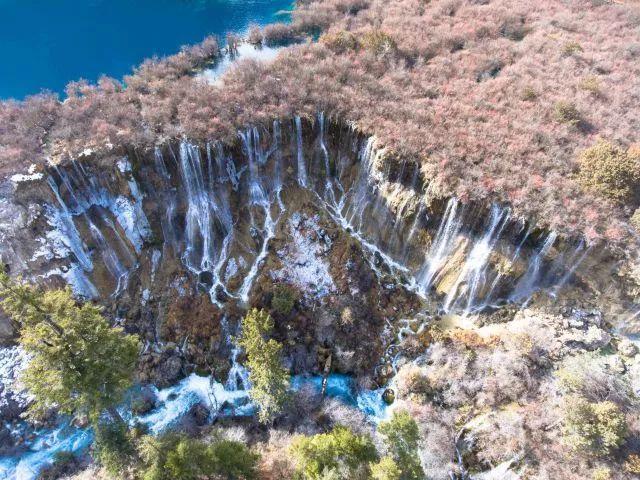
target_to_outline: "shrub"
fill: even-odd
[[[396,380],[398,395],[403,398],[409,398],[413,401],[417,401],[424,404],[434,393],[426,373],[422,368],[414,364],[407,364],[399,370]]]
[[[44,468],[40,473],[37,480],[55,480],[72,474],[78,470],[80,466],[80,462],[72,452],[64,451],[60,451],[55,454],[53,464]]]
[[[612,477],[610,469],[606,467],[597,467],[599,468],[595,469],[592,475],[592,480],[610,480]]]
[[[257,25],[250,25],[247,40],[250,44],[255,45],[261,45],[263,41],[263,34],[261,28]]]
[[[227,49],[230,55],[236,55],[238,52],[238,48],[242,42],[241,37],[234,33],[227,33],[226,38]]]
[[[395,40],[388,34],[383,31],[375,29],[377,30],[371,30],[363,34],[360,39],[360,43],[363,48],[377,55],[381,55],[395,51],[397,47]]]
[[[209,445],[202,441],[171,433],[158,438],[150,437],[145,437],[141,443],[141,454],[144,464],[142,475],[144,480],[199,480],[205,478],[219,478],[251,480],[257,478],[257,464],[259,456],[253,453],[242,443],[229,440],[219,440]]]
[[[368,464],[377,460],[376,449],[369,436],[355,434],[345,427],[337,426],[330,432],[307,437],[303,436],[295,438],[290,449],[297,465],[297,474],[300,479],[317,480],[323,477],[323,473],[330,470],[341,470],[348,474],[347,478],[356,478],[364,471],[368,470]]]
[[[336,5],[336,9],[341,13],[351,15],[355,15],[362,10],[369,8],[369,2],[366,0],[339,0]]]
[[[640,455],[634,454],[630,454],[627,458],[624,465],[624,470],[630,473],[636,474],[640,474]]]
[[[504,37],[514,41],[520,41],[526,36],[527,32],[525,25],[524,18],[520,17],[510,17],[503,22],[499,29],[500,35],[504,36]]]
[[[637,186],[640,181],[640,167],[638,159],[633,153],[626,152],[621,148],[605,141],[600,141],[595,145],[587,149],[580,154],[578,179],[583,187],[604,197],[621,202],[628,202],[634,197]]]
[[[352,50],[356,50],[358,47],[358,42],[355,36],[350,32],[344,30],[331,34],[323,34],[320,39],[320,42],[326,45],[332,51],[339,54]]]
[[[247,314],[242,323],[242,331],[238,343],[245,351],[247,355],[247,365],[251,387],[249,394],[258,408],[258,417],[261,422],[268,423],[280,413],[288,399],[289,376],[287,370],[283,368],[280,357],[282,348],[281,344],[273,339],[266,340],[265,336],[271,333],[273,326],[273,320],[267,312],[261,310],[253,309]]]
[[[537,99],[538,95],[537,91],[533,88],[529,86],[523,89],[522,94],[522,99],[525,101],[533,101]]]
[[[424,478],[424,473],[420,464],[420,460],[418,454],[418,449],[419,433],[417,424],[407,411],[394,411],[392,417],[389,421],[381,422],[377,430],[385,437],[385,445],[390,455],[400,469],[401,473],[400,480],[419,480]]]
[[[563,101],[557,101],[554,106],[554,116],[556,120],[560,123],[571,125],[576,125],[580,123],[581,119],[580,113],[574,103]]]
[[[290,286],[281,284],[276,286],[271,302],[271,305],[274,310],[281,315],[286,317],[291,313],[297,299],[296,291]]]
[[[556,373],[559,385],[566,393],[577,394],[592,402],[611,401],[622,407],[631,407],[636,401],[636,397],[626,378],[612,371],[605,363],[604,359],[596,353],[589,353],[569,358]]]
[[[401,471],[396,462],[391,458],[392,457],[387,456],[382,458],[379,462],[371,465],[371,478],[374,480],[401,480]]]
[[[563,55],[568,56],[581,52],[583,52],[583,48],[582,47],[578,42],[572,41],[568,41],[570,42],[567,42],[563,45],[562,50]]]
[[[136,452],[127,428],[126,424],[119,422],[113,422],[101,421],[95,426],[94,431],[95,436],[94,445],[94,458],[100,464],[111,474],[116,476],[123,471],[134,462],[136,456]]]
[[[216,462],[216,466],[215,470],[226,478],[235,478],[249,480],[256,477],[257,473],[257,464],[260,458],[258,454],[252,452],[242,443],[230,440],[220,440],[209,447]]]
[[[596,96],[600,94],[600,82],[596,77],[592,76],[587,76],[579,83],[579,87],[584,90],[587,91]]]
[[[264,42],[267,46],[282,46],[296,41],[300,38],[297,32],[290,24],[277,23],[264,26],[262,33]]]
[[[599,456],[606,456],[621,445],[627,433],[627,425],[624,415],[620,410],[617,405],[609,401],[592,403],[580,397],[573,395],[566,399],[564,407],[563,429],[564,442],[573,449],[587,452]]]

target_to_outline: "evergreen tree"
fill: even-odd
[[[371,478],[374,480],[400,480],[402,477],[402,471],[391,457],[387,456],[382,458],[379,462],[371,465]]]
[[[121,328],[111,327],[101,313],[101,308],[90,303],[77,304],[69,288],[62,290],[44,290],[28,284],[12,281],[5,272],[0,271],[0,304],[5,312],[17,323],[20,332],[19,343],[32,356],[20,379],[34,397],[29,413],[36,417],[54,406],[60,413],[75,414],[86,414],[95,422],[102,413],[107,411],[114,420],[121,421],[115,406],[122,398],[123,393],[130,387],[139,348],[137,336],[124,334]]]
[[[337,426],[331,432],[309,436],[300,436],[293,441],[291,451],[296,460],[298,466],[296,478],[308,480],[319,480],[327,478],[330,472],[342,472],[342,478],[356,479],[363,478],[370,478],[369,471],[369,463],[377,461],[378,457],[375,447],[369,435],[357,435],[347,428],[342,426]]]
[[[378,432],[385,436],[385,444],[390,455],[401,471],[400,480],[418,480],[424,478],[424,473],[420,463],[418,452],[419,432],[417,424],[407,411],[394,411],[391,419],[385,422],[381,422],[378,428]]]
[[[246,365],[248,369],[251,386],[249,395],[258,408],[258,418],[263,423],[268,423],[281,412],[288,398],[289,376],[287,370],[283,368],[281,361],[282,344],[273,339],[265,339],[273,331],[273,320],[267,312],[253,308],[247,315],[243,321],[241,335],[237,343],[245,350],[247,357]]]

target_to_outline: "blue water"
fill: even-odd
[[[62,93],[67,82],[84,78],[94,82],[102,73],[120,79],[144,59],[155,55],[162,56],[174,53],[183,45],[197,43],[210,33],[223,37],[228,31],[243,32],[251,22],[263,24],[275,21],[286,21],[287,17],[276,13],[291,8],[292,0],[0,0],[0,98],[20,98],[45,90]]]
[[[203,402],[221,415],[252,415],[255,408],[249,403],[247,392],[240,390],[228,391],[221,383],[211,382],[210,378],[192,374],[174,386],[161,390],[155,390],[160,405],[150,413],[136,418],[132,417],[124,405],[120,413],[132,422],[138,421],[148,426],[151,433],[158,434],[176,425],[196,403]],[[29,445],[27,450],[16,456],[10,457],[0,457],[0,480],[35,480],[42,469],[53,462],[57,452],[65,451],[80,454],[86,451],[92,441],[92,430],[72,427],[66,422],[62,422],[58,427],[40,431]],[[382,389],[357,391],[351,377],[340,374],[331,374],[328,378],[326,394],[328,398],[334,398],[347,405],[357,407],[374,423],[387,418],[389,409],[382,399]],[[296,375],[291,378],[291,388],[295,391],[305,386],[312,387],[319,394],[321,390],[322,377],[318,375],[306,376]]]

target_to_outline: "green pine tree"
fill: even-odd
[[[121,328],[111,327],[101,313],[101,308],[90,303],[79,304],[73,297],[70,289],[58,290],[43,290],[35,286],[11,280],[5,272],[0,271],[0,305],[19,327],[19,343],[31,356],[29,363],[22,375],[21,380],[34,397],[29,414],[36,417],[53,407],[65,414],[87,414],[95,423],[101,413],[107,411],[114,420],[121,421],[115,406],[132,383],[133,372],[139,349],[137,336],[124,334]]]
[[[247,357],[246,365],[249,372],[249,378],[251,385],[249,395],[258,408],[258,418],[263,423],[268,423],[281,412],[288,398],[289,382],[289,373],[282,365],[281,360],[282,345],[274,339],[265,339],[273,331],[273,321],[269,314],[263,310],[253,309],[245,317],[242,324],[242,331],[237,343],[245,350]]]
[[[400,480],[419,480],[424,478],[424,474],[418,454],[419,431],[417,424],[407,411],[394,411],[391,419],[380,423],[378,427],[378,432],[385,436],[385,444],[390,455],[401,471]]]

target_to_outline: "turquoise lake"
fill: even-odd
[[[102,73],[120,79],[144,59],[155,55],[162,56],[174,53],[183,45],[197,43],[210,33],[223,38],[227,31],[242,32],[252,23],[264,24],[276,21],[287,21],[289,16],[278,13],[291,8],[292,0],[41,0],[0,0],[0,99],[23,98],[27,95],[49,90],[62,94],[67,82],[83,78],[94,82]]]

